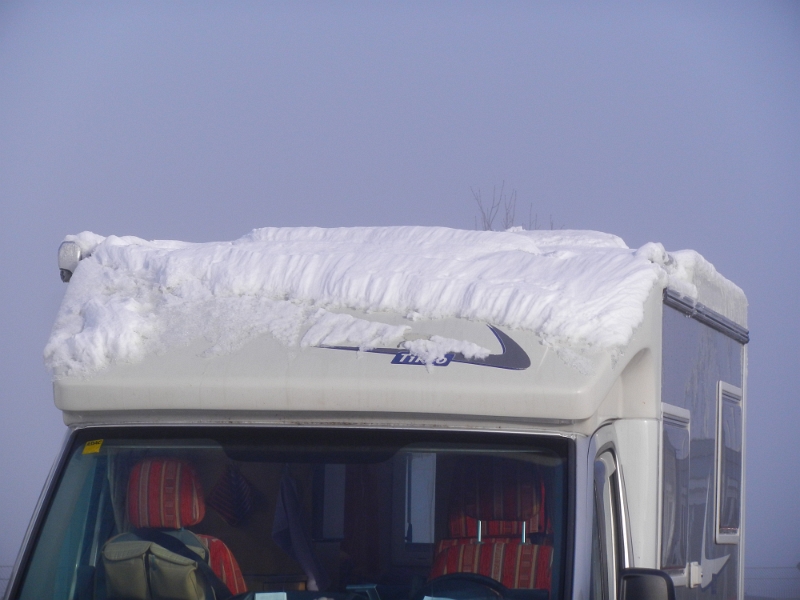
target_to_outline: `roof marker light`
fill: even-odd
[[[58,263],[60,271],[61,280],[66,283],[70,281],[72,275],[78,265],[79,261],[83,258],[80,246],[75,241],[63,241],[59,247],[58,252]]]

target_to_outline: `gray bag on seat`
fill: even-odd
[[[187,530],[166,532],[151,532],[156,536],[170,536],[169,545],[176,549],[185,548],[189,551],[174,552],[136,532],[125,533],[112,538],[103,546],[102,554],[106,578],[107,598],[115,600],[216,600],[208,574],[211,567],[187,556],[193,554],[203,561],[207,561],[208,553],[199,538]]]

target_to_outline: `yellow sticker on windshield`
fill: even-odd
[[[86,442],[83,449],[82,454],[86,454],[99,453],[100,450],[103,443],[102,439],[96,440]]]

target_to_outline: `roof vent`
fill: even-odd
[[[75,241],[65,241],[59,246],[58,253],[58,263],[60,271],[61,280],[66,283],[70,281],[72,275],[82,257],[83,258],[80,247]]]

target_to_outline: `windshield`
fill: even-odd
[[[16,598],[43,600],[171,599],[202,600],[256,592],[255,600],[423,600],[427,598],[559,598],[563,589],[567,506],[567,440],[529,435],[406,430],[277,428],[176,428],[92,429],[78,432],[38,530]]]

